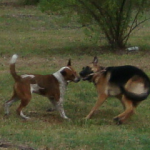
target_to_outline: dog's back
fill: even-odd
[[[108,82],[109,84],[119,88],[121,93],[123,93],[127,97],[133,101],[137,101],[138,102],[143,100],[146,99],[150,92],[150,80],[146,74],[140,69],[136,67],[127,65],[126,66],[108,67],[107,66],[105,73],[104,71],[104,76],[110,75]]]
[[[107,74],[105,73],[110,72],[111,74],[110,80],[109,81],[110,83],[114,83],[118,85],[125,85],[126,82],[133,77],[136,76],[144,79],[145,83],[145,86],[148,87],[150,86],[150,81],[147,75],[140,69],[136,67],[128,65],[124,65],[126,66],[109,67],[106,68],[106,72],[103,73]]]

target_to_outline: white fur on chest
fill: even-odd
[[[62,77],[61,71],[66,68],[67,68],[69,67],[64,67],[62,68],[53,74],[56,79],[57,79],[59,83],[60,95],[61,99],[64,95],[67,87],[67,80],[66,82],[63,76]]]

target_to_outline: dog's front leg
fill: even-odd
[[[86,117],[86,119],[90,119],[94,112],[101,106],[108,96],[109,95],[104,94],[106,93],[101,93],[100,95],[99,93],[98,99],[95,105],[90,112]]]
[[[69,119],[65,114],[65,112],[63,106],[63,98],[59,98],[61,99],[57,102],[56,103],[56,108],[60,114],[61,117],[65,119]]]

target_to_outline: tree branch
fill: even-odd
[[[119,31],[121,31],[121,25],[123,14],[124,8],[126,1],[127,0],[123,0],[121,5],[117,19],[116,29],[117,27],[116,32],[116,38],[120,39],[120,35],[123,34]],[[118,12],[117,11],[117,13],[118,13]],[[117,15],[116,14],[116,16],[117,16]]]
[[[126,43],[129,38],[130,34],[134,31],[132,30],[135,30],[135,28],[136,28],[143,23],[150,19],[150,18],[148,18],[138,23],[135,23],[137,24],[133,27],[132,28],[131,30],[130,28],[130,30],[126,36],[124,37],[125,43]]]
[[[85,4],[86,3],[81,0],[78,0],[85,8],[94,18],[100,26],[105,34],[108,40],[111,41],[111,39],[110,35],[106,32],[105,28],[101,23],[100,25],[100,20],[98,16],[96,16],[94,12]]]
[[[109,28],[110,30],[110,32],[114,39],[115,36],[114,35],[113,29],[115,32],[115,28],[111,18],[112,18],[109,14],[108,12],[103,9],[101,8],[103,7],[101,7],[93,1],[90,1],[91,4],[99,11],[101,15],[105,20],[105,26],[107,26],[111,24],[111,27],[113,28]],[[108,16],[108,21],[107,19]]]
[[[99,22],[99,17],[97,17],[93,11],[86,5],[87,4],[82,1],[82,0],[78,0],[79,2],[80,3],[84,6],[87,11],[92,15],[97,22]]]

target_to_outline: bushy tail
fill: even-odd
[[[10,72],[14,79],[16,81],[20,80],[20,76],[18,75],[17,74],[15,68],[15,64],[18,57],[18,55],[16,54],[14,54],[11,59],[10,62]]]
[[[122,87],[120,87],[122,92],[125,96],[131,100],[132,100],[136,102],[137,100],[137,102],[140,101],[145,100],[148,96],[150,93],[150,89],[148,88],[147,92],[139,94],[137,94],[130,92],[126,90],[125,89],[125,88],[121,86]]]

